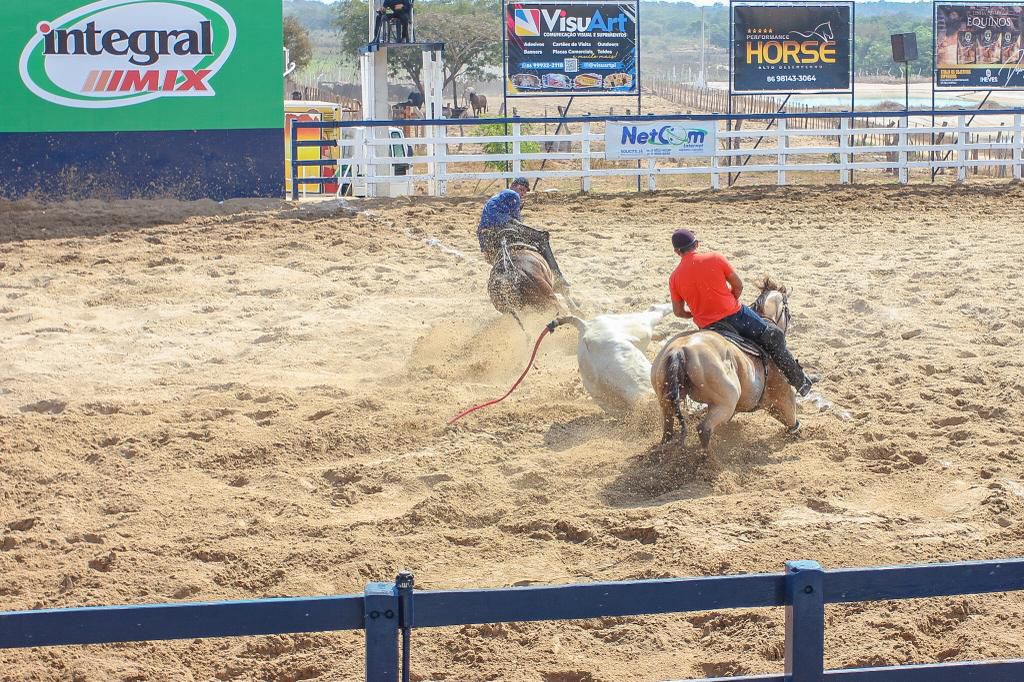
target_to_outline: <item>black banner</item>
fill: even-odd
[[[851,70],[852,4],[834,4],[808,5],[805,1],[791,4],[753,5],[733,4],[732,93],[797,92],[851,93]]]
[[[934,88],[991,90],[1024,88],[1024,47],[1021,34],[1024,26],[1024,5],[971,3],[957,4],[935,4],[935,65]]]
[[[623,2],[595,0],[580,2],[563,2],[544,0],[535,2],[508,2],[505,6],[505,37],[506,44],[505,85],[508,96],[562,95],[566,96],[622,94],[636,96],[639,88],[639,77],[637,65],[638,25],[638,0]]]

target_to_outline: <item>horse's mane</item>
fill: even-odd
[[[783,295],[784,299],[788,299],[788,290],[784,285],[777,283],[769,277],[765,276],[760,286],[760,293],[751,308],[759,313],[763,312],[765,303],[769,294],[776,291]]]

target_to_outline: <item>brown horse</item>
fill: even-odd
[[[685,443],[686,427],[682,406],[686,397],[708,405],[707,413],[697,429],[703,448],[707,450],[716,428],[729,421],[736,412],[751,412],[763,408],[787,427],[787,433],[794,434],[800,429],[800,423],[796,416],[795,393],[773,361],[763,362],[760,357],[745,352],[721,335],[711,331],[684,332],[667,342],[653,363],[651,377],[663,416],[663,443],[671,442],[675,416],[680,420],[680,442]],[[785,332],[791,319],[786,289],[766,278],[752,309]]]
[[[525,332],[522,322],[518,315],[519,311],[529,308],[562,312],[563,308],[556,296],[553,273],[542,255],[529,245],[514,242],[510,234],[502,237],[500,248],[493,263],[488,282],[488,292],[492,304],[498,312],[511,315]]]
[[[480,113],[486,113],[488,110],[488,105],[486,96],[477,94],[474,89],[471,88],[467,90],[467,98],[472,109],[473,117],[479,117]]]

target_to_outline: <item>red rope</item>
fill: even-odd
[[[526,368],[509,390],[503,396],[465,410],[448,421],[447,424],[450,425],[477,410],[499,403],[509,396],[522,382],[532,367],[541,342],[546,335],[554,330],[554,323],[546,325],[535,343],[531,357]]]

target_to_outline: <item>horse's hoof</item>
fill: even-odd
[[[786,430],[787,435],[795,436],[799,434],[802,426],[800,421],[799,420],[791,427]]]

